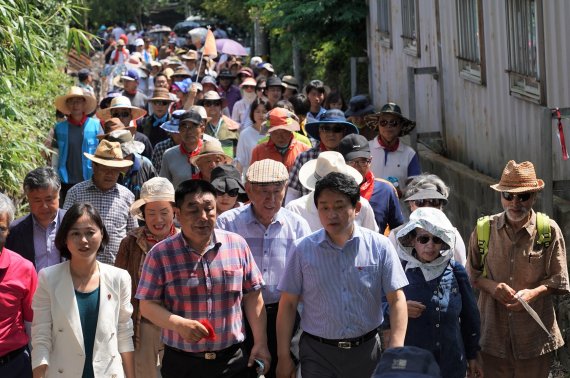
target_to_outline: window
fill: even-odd
[[[544,67],[544,36],[542,30],[542,0],[506,0],[507,13],[507,21],[506,25],[507,31],[508,61],[509,66],[507,71],[509,75],[510,89],[510,94],[542,104],[546,104],[544,82],[541,76],[541,67]]]
[[[401,0],[402,12],[402,37],[404,44],[404,52],[419,57],[419,41],[418,34],[419,36],[418,28],[416,10],[416,0]]]
[[[457,41],[457,45],[460,75],[464,78],[481,84],[485,84],[484,47],[483,21],[481,0],[456,0],[457,24],[457,30],[458,36]]]
[[[386,47],[391,48],[391,25],[390,8],[390,4],[389,0],[377,0],[377,13],[378,31],[380,35],[380,41],[382,45]]]

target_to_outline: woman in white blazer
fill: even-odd
[[[97,211],[89,203],[78,203],[68,210],[56,235],[55,244],[67,261],[41,270],[39,274],[38,287],[32,303],[34,314],[32,326],[32,365],[34,378],[54,377],[85,378],[91,377],[134,378],[133,337],[131,294],[131,280],[127,271],[96,261],[96,254],[104,249],[109,237]]]

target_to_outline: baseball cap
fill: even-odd
[[[369,145],[368,140],[364,136],[357,134],[349,134],[344,137],[340,142],[338,148],[339,152],[343,155],[346,162],[348,162],[357,158],[370,158],[371,154]]]

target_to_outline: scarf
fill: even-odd
[[[120,53],[121,54],[123,54],[125,58],[125,60],[128,56],[124,48],[121,48],[121,50],[115,50],[115,54],[114,61],[116,64],[119,60]]]
[[[191,164],[190,159],[195,156],[199,154],[201,150],[203,145],[203,141],[201,140],[199,140],[198,145],[194,151],[192,151],[188,152],[184,147],[183,143],[180,143],[179,146],[180,150],[182,154],[187,156],[188,163]]]
[[[360,188],[360,195],[365,198],[365,199],[370,200],[372,194],[374,189],[374,183],[375,179],[374,175],[371,170],[369,170],[364,178],[364,181],[361,183]]]
[[[158,243],[159,242],[164,239],[159,240],[152,234],[148,228],[149,227],[144,227],[144,232],[148,245],[151,247]],[[169,233],[166,237],[168,237],[172,236],[176,233],[176,229],[174,225],[172,223]]]
[[[377,138],[380,145],[385,151],[389,152],[393,152],[397,150],[399,146],[399,138],[397,139],[395,144],[391,146],[386,145],[382,140],[380,136],[377,137],[379,138]]]
[[[167,122],[168,118],[168,112],[166,112],[161,118],[157,118],[156,115],[153,115],[153,119],[154,119],[152,126],[154,127],[158,127],[164,123]]]
[[[80,121],[76,121],[70,117],[67,120],[69,124],[77,127],[81,127],[85,123],[87,119],[87,115],[85,114],[83,114],[83,116],[81,120]]]

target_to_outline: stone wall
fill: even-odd
[[[477,218],[483,215],[498,213],[502,210],[498,193],[488,186],[497,183],[500,178],[492,178],[477,172],[464,165],[448,159],[427,149],[421,145],[418,145],[422,171],[435,174],[442,178],[450,188],[450,195],[449,202],[445,209],[446,214],[454,225],[458,228],[467,245],[470,235],[475,226]],[[570,372],[570,295],[558,298],[558,321],[567,345],[558,352],[558,359],[566,370]],[[558,224],[562,230],[566,241],[570,241],[570,201],[565,200],[558,197],[553,197],[554,214],[549,214]],[[540,196],[534,210],[541,210]],[[540,172],[536,173],[540,178]]]

